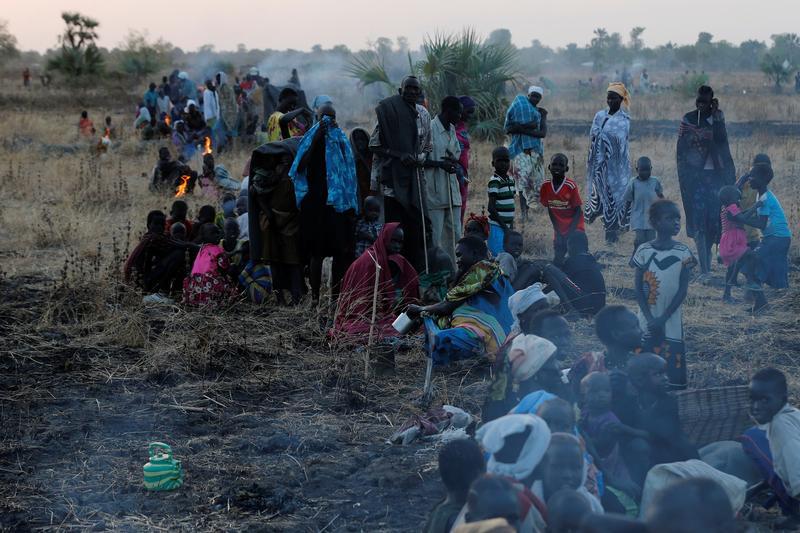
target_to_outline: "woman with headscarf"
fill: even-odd
[[[220,148],[229,142],[233,137],[238,136],[236,131],[238,107],[236,96],[232,87],[228,82],[228,76],[221,71],[216,74],[216,89],[220,116],[217,128],[217,143]]]
[[[724,116],[712,88],[704,85],[698,89],[696,101],[696,110],[685,114],[681,122],[677,146],[677,169],[686,222],[686,234],[695,240],[701,273],[706,275],[711,269],[711,247],[720,240],[721,232],[720,212],[721,208],[718,194],[721,187],[734,184],[736,178],[734,165],[729,148]]]
[[[619,82],[613,82],[608,86],[607,95],[608,108],[597,112],[594,118],[590,133],[590,146],[587,165],[587,180],[588,200],[584,207],[584,215],[589,224],[602,215],[605,231],[606,242],[611,243],[616,242],[619,231],[627,225],[627,211],[624,199],[624,194],[631,175],[628,146],[630,125],[630,117],[621,105],[630,106],[630,97],[625,85]]]
[[[317,95],[312,102],[312,109],[314,114],[313,121],[315,123],[319,121],[321,116],[320,114],[323,107],[326,106],[333,106],[333,101],[331,97],[327,95]]]
[[[310,270],[310,279],[313,299],[318,302],[320,295],[323,258],[332,257],[331,292],[334,300],[338,294],[339,284],[354,255],[354,224],[359,208],[354,158],[348,139],[335,120],[335,111],[331,105],[324,105],[320,112],[320,120],[303,136],[290,172],[294,185],[297,206],[300,211],[300,226],[301,250]]]
[[[550,444],[551,433],[545,421],[537,416],[525,414],[510,414],[485,424],[476,433],[476,438],[489,455],[486,467],[488,473],[504,477],[512,481],[517,492],[522,512],[520,516],[522,523],[519,531],[545,531],[546,525],[543,517],[547,515],[545,504],[530,491],[538,476],[537,468],[545,456]]]
[[[350,142],[355,158],[355,163],[360,205],[363,205],[365,198],[373,194],[371,183],[373,156],[369,148],[369,133],[362,128],[355,128],[350,135]]]
[[[461,206],[461,223],[463,224],[467,208],[469,177],[469,158],[471,145],[468,127],[469,122],[476,111],[477,105],[474,99],[467,95],[458,97],[463,107],[460,120],[455,126],[456,135],[461,147],[461,152],[459,158],[459,163],[464,174],[458,174],[460,191],[462,201]]]
[[[504,126],[504,130],[510,137],[508,148],[512,163],[511,174],[515,180],[517,189],[520,193],[520,203],[522,219],[526,220],[529,206],[536,205],[538,201],[539,191],[544,180],[543,140],[547,133],[547,111],[537,106],[543,97],[543,88],[536,86],[530,86],[527,96],[518,95],[512,103],[506,114]]]
[[[376,275],[378,276],[377,309],[374,332],[377,338],[390,337],[399,334],[391,325],[401,308],[419,299],[419,286],[417,273],[411,264],[401,254],[404,236],[399,223],[387,223],[383,228],[376,242],[351,264],[343,279],[338,300],[332,335],[366,342],[371,324]]]

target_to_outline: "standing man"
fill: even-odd
[[[205,82],[206,88],[203,95],[203,116],[208,126],[213,132],[220,115],[220,110],[219,101],[215,86],[211,79],[207,79]]]
[[[432,149],[425,163],[426,173],[426,192],[428,213],[431,223],[433,244],[448,253],[453,265],[456,261],[455,252],[456,244],[461,237],[460,210],[462,203],[456,172],[461,152],[460,144],[456,134],[455,124],[461,118],[462,104],[456,96],[447,96],[442,100],[440,113],[431,122],[431,139]]]
[[[376,108],[377,123],[370,139],[370,148],[376,157],[373,165],[377,180],[381,186],[384,199],[385,222],[401,222],[405,232],[404,248],[403,253],[419,273],[425,270],[425,231],[430,235],[431,227],[426,211],[425,192],[425,179],[422,166],[431,150],[431,120],[427,109],[416,103],[422,92],[418,78],[409,75],[403,81],[398,94],[382,100]]]
[[[155,83],[151,82],[148,89],[144,94],[143,98],[144,104],[150,113],[151,118],[155,118],[158,116],[157,111],[158,100],[157,87]]]
[[[538,203],[538,193],[544,180],[543,140],[547,133],[547,110],[537,107],[543,97],[543,88],[536,86],[530,86],[527,97],[520,95],[516,97],[506,114],[504,130],[511,138],[508,146],[512,164],[512,169],[511,173],[515,180],[517,189],[520,194],[520,202],[522,221],[527,220],[528,207]]]

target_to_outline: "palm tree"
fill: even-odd
[[[409,71],[420,79],[430,105],[435,109],[446,95],[469,95],[477,102],[476,121],[472,129],[473,134],[480,138],[499,140],[504,134],[502,129],[505,110],[508,105],[506,94],[507,85],[518,85],[517,52],[513,46],[506,44],[493,44],[483,41],[473,29],[466,29],[458,34],[445,34],[437,33],[432,37],[426,37],[422,49],[422,58],[414,63],[409,54]],[[399,85],[389,80],[382,58],[374,52],[367,52],[354,57],[348,70],[349,74],[357,79],[365,86],[375,83],[385,84],[389,88],[388,95]]]

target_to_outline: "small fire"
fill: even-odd
[[[165,124],[168,126],[172,125],[171,124],[171,119],[169,115],[165,115],[164,120]]]
[[[106,127],[104,132],[103,139],[110,141],[110,138],[111,132],[110,128]]]
[[[181,183],[177,187],[174,197],[178,198],[183,196],[186,194],[189,180],[190,180],[190,175],[182,175],[181,178]]]
[[[211,141],[210,137],[206,136],[204,140],[204,146],[203,155],[210,154],[212,153]]]

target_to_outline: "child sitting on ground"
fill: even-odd
[[[751,494],[769,487],[774,493],[785,517],[779,528],[793,530],[800,527],[800,470],[797,466],[800,462],[800,411],[788,403],[788,392],[786,378],[783,373],[773,368],[759,370],[752,378],[750,384],[750,410],[752,416],[761,428],[766,428],[766,439],[761,439],[750,446],[745,446],[746,453],[755,458],[764,479],[763,483],[750,490]]]
[[[171,227],[169,231],[172,238],[177,241],[182,242],[188,241],[187,240],[188,235],[186,227],[183,223],[179,222],[174,222]]]
[[[238,223],[235,218],[227,218],[224,223],[223,234],[223,238],[219,243],[225,251],[229,260],[230,264],[229,274],[236,279],[249,260],[249,241],[239,238],[240,234],[240,229]]]
[[[213,206],[209,205],[202,205],[198,211],[196,220],[192,221],[192,225],[197,227],[199,229],[192,233],[196,239],[198,236],[200,226],[210,223],[215,224],[217,216],[216,210]]]
[[[588,239],[585,233],[577,231],[570,234],[567,241],[568,251],[568,257],[563,266],[563,271],[567,276],[580,290],[580,295],[569,302],[575,310],[587,316],[593,316],[605,306],[606,300],[606,287],[601,268],[594,256],[589,252]]]
[[[229,272],[230,262],[224,249],[218,244],[221,238],[219,227],[212,223],[204,223],[199,228],[199,241],[201,247],[193,264],[191,275],[184,280],[184,302],[191,306],[199,306],[216,308],[230,303],[237,294],[236,287],[232,280]]]
[[[741,192],[736,186],[725,186],[720,189],[719,196],[721,204],[721,236],[719,246],[719,255],[724,265],[728,267],[726,274],[725,285],[723,300],[731,303],[731,288],[737,278],[742,262],[748,251],[747,235],[742,224],[726,217],[728,212],[735,216],[745,212],[745,216],[749,216],[750,211],[742,211],[740,207]],[[755,211],[755,206],[751,209]]]
[[[583,450],[579,439],[571,433],[552,433],[549,446],[540,464],[541,479],[534,482],[532,489],[533,493],[542,501],[547,501],[557,492],[563,489],[575,490],[587,498],[594,512],[603,513],[603,508],[598,498],[588,492],[584,485],[584,476],[585,472]]]
[[[657,177],[652,176],[652,163],[648,157],[640,157],[636,164],[637,175],[630,180],[624,194],[624,198],[630,214],[630,227],[635,233],[634,252],[643,244],[654,239],[656,235],[648,215],[650,207],[656,200],[664,197],[661,183]]]
[[[452,533],[473,533],[477,531],[483,531],[495,533],[514,533],[523,531],[520,516],[520,505],[514,488],[510,481],[501,477],[489,474],[485,474],[474,481],[469,491],[465,516],[465,524],[461,525],[454,529]]]
[[[248,196],[240,196],[236,201],[236,208],[237,222],[239,226],[240,233],[239,234],[239,239],[245,240],[249,240],[249,228],[248,205]]]
[[[604,474],[607,485],[622,491],[630,498],[638,500],[641,490],[632,480],[621,453],[620,446],[621,440],[627,437],[643,437],[642,432],[621,423],[618,417],[611,411],[612,393],[610,376],[606,373],[592,372],[581,380],[581,413],[579,427],[591,442],[598,455],[598,463]]]
[[[356,221],[355,230],[355,258],[360,257],[364,252],[368,248],[374,244],[383,227],[383,223],[379,221],[381,213],[381,208],[380,203],[376,197],[372,196],[368,196],[364,199],[363,206],[363,215]]]
[[[452,440],[441,448],[438,457],[439,472],[447,493],[445,499],[436,505],[430,514],[424,530],[427,533],[448,533],[452,527],[458,514],[467,501],[467,497],[471,484],[485,472],[485,461],[480,447],[477,442],[470,438]]]
[[[489,218],[500,231],[497,239],[489,239],[493,241],[503,241],[506,233],[514,228],[515,202],[516,187],[513,177],[509,176],[510,162],[509,150],[504,146],[499,146],[492,151],[492,165],[495,172],[488,182],[488,204]],[[500,251],[497,246],[492,246],[490,241],[490,250],[496,256]]]
[[[575,231],[584,232],[583,204],[577,184],[565,175],[569,170],[568,160],[565,154],[557,153],[552,157],[548,168],[551,174],[551,179],[544,182],[541,187],[539,194],[539,199],[542,205],[547,209],[554,231],[554,263],[559,267],[563,264],[567,251],[567,238]]]
[[[124,266],[124,281],[132,282],[148,294],[160,294],[162,300],[166,301],[166,296],[180,292],[180,287],[186,273],[185,256],[185,244],[177,242],[165,235],[166,216],[160,211],[151,211],[147,216],[147,230],[136,247],[131,253]]]
[[[78,125],[78,131],[80,136],[84,138],[90,138],[95,135],[96,131],[94,126],[92,120],[88,118],[88,112],[84,110],[81,113],[80,119]]]
[[[667,376],[667,364],[663,358],[651,353],[641,353],[631,359],[627,366],[627,372],[630,382],[636,390],[636,397],[633,401],[636,406],[636,422],[630,425],[641,432],[629,436],[645,439],[649,447],[649,462],[643,470],[635,471],[636,467],[642,468],[641,464],[633,466],[628,455],[629,470],[635,482],[642,483],[640,479],[653,465],[698,459],[697,449],[689,442],[680,425],[677,399],[669,393],[669,382]]]
[[[175,200],[172,204],[170,210],[170,215],[166,220],[165,232],[169,233],[173,224],[177,223],[181,223],[185,226],[186,234],[191,238],[193,231],[193,223],[187,219],[188,210],[188,206],[186,202],[182,200]]]
[[[569,381],[572,386],[575,397],[580,397],[580,381],[591,372],[617,372],[624,371],[628,362],[635,350],[641,347],[642,332],[636,315],[622,305],[607,305],[595,317],[595,327],[596,335],[605,347],[603,351],[586,352],[573,366],[568,375]],[[630,418],[619,412],[615,401],[614,410],[616,415],[627,423],[631,422]],[[615,397],[619,391],[615,385]]]
[[[517,275],[520,259],[523,249],[523,237],[521,233],[511,230],[504,232],[503,243],[503,251],[496,256],[496,260],[499,264],[503,272],[508,278],[513,285]]]
[[[635,269],[635,286],[640,311],[639,318],[641,326],[644,331],[643,350],[661,355],[666,361],[670,387],[674,389],[685,389],[687,385],[687,367],[682,318],[682,305],[686,297],[692,270],[697,262],[690,249],[684,244],[673,239],[680,231],[681,214],[676,204],[668,200],[658,200],[652,204],[649,214],[651,224],[656,232],[656,239],[640,246],[630,262]]]

